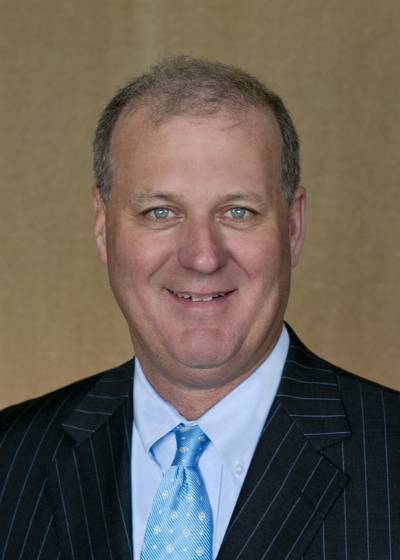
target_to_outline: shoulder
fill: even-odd
[[[337,397],[341,398],[345,411],[349,418],[355,417],[364,418],[379,418],[387,421],[394,418],[400,424],[400,392],[341,368],[316,355],[302,343],[291,328],[287,326],[290,338],[289,352],[287,358],[287,366],[292,376],[296,375],[304,383],[310,382],[316,386],[321,385],[332,388],[332,392],[337,391]]]
[[[351,372],[345,370],[333,364],[311,351],[298,337],[291,327],[286,324],[290,339],[289,350],[287,360],[297,365],[302,368],[317,371],[319,376],[325,372],[334,374],[340,386],[347,391],[359,391],[364,390],[368,392],[391,395],[395,399],[400,398],[400,391],[390,388]]]
[[[339,386],[343,388],[343,390],[350,391],[356,390],[360,393],[379,395],[383,395],[395,399],[400,399],[400,391],[383,385],[379,383],[363,377],[357,374],[344,370],[337,366],[330,364],[336,375],[338,380]]]
[[[63,421],[88,393],[100,382],[104,379],[110,379],[128,374],[132,369],[132,360],[115,368],[98,373],[36,398],[13,405],[0,411],[0,453],[8,449],[15,449],[16,445],[21,445],[25,440],[34,445],[38,439],[54,440],[60,437],[62,432],[61,425]]]
[[[359,428],[362,433],[369,433],[371,438],[376,432],[386,437],[392,435],[399,443],[400,439],[400,392],[349,372],[335,366],[332,366],[336,375],[340,394],[342,399],[345,410],[353,429]]]

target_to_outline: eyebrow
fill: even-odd
[[[148,192],[132,193],[130,199],[133,204],[137,204],[142,205],[151,202],[155,200],[162,200],[174,202],[183,202],[183,197],[179,195],[169,192],[165,192],[159,191],[161,192]]]
[[[266,197],[255,192],[251,191],[238,191],[236,192],[229,193],[221,199],[225,202],[230,202],[236,200],[242,200],[246,201],[263,203],[266,201]]]
[[[181,203],[185,203],[185,197],[178,194],[166,191],[160,191],[156,192],[149,192],[133,193],[130,198],[132,203],[136,205],[141,205],[153,202],[156,200],[161,200],[169,202]],[[266,203],[266,197],[255,192],[241,191],[232,191],[234,192],[228,193],[221,198],[220,203],[226,203],[240,200],[259,203]]]

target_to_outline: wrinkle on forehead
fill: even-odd
[[[211,142],[216,142],[211,152],[215,157],[206,164],[214,166],[215,173],[219,173],[218,155],[221,148],[224,153],[220,157],[227,157],[223,147],[230,137],[229,130],[238,140],[242,136],[239,131],[245,131],[248,145],[253,145],[255,149],[254,153],[264,151],[260,160],[260,173],[264,165],[270,166],[274,161],[278,164],[277,173],[281,173],[279,162],[282,158],[283,144],[278,123],[273,115],[251,108],[234,115],[221,112],[212,116],[202,116],[184,115],[167,118],[162,124],[152,125],[145,107],[126,117],[118,123],[113,135],[111,149],[111,163],[110,168],[115,180],[129,181],[135,171],[137,158],[146,163],[149,171],[155,169],[164,157],[170,158],[177,166],[200,165],[204,146],[209,146]],[[245,193],[246,199],[251,191],[257,191],[246,180],[254,180],[242,176],[229,194],[234,198],[241,198],[240,192]],[[148,192],[154,197],[154,185],[148,185],[146,169],[142,168],[142,173],[136,184],[136,195]],[[180,161],[179,155],[186,145],[186,134],[189,143],[198,142],[199,159],[194,152],[193,158]],[[164,189],[160,184],[156,190],[169,196],[168,189]],[[239,164],[241,155],[238,151],[236,160]],[[163,149],[164,141],[168,147],[167,152]],[[247,160],[243,160],[244,168],[248,164]],[[281,182],[277,174],[276,181]],[[218,132],[222,132],[222,136],[218,136]]]
[[[190,123],[199,125],[208,124],[212,121],[219,121],[221,125],[219,130],[223,131],[241,127],[248,130],[251,134],[257,137],[264,134],[266,142],[270,143],[273,138],[282,151],[283,143],[280,128],[272,111],[267,108],[257,108],[249,106],[235,107],[224,106],[219,110],[210,114],[206,112],[201,113],[185,112],[154,118],[151,105],[143,105],[138,107],[126,108],[121,114],[114,128],[111,140],[111,156],[115,145],[115,140],[121,135],[129,132],[132,149],[139,143],[144,134],[152,130],[158,130],[174,120],[185,120]]]

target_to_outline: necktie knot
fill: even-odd
[[[177,445],[177,449],[175,457],[172,464],[173,466],[194,467],[196,466],[202,453],[210,441],[198,425],[186,426],[180,424],[174,429]]]
[[[202,560],[212,560],[212,540],[213,518],[208,495],[197,464],[201,454],[209,442],[208,438],[197,425],[185,426],[181,424],[174,429],[177,445],[177,452],[171,467],[165,473],[153,501],[153,505],[148,520],[140,560],[193,560],[198,558]]]

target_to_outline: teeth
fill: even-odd
[[[197,297],[199,296],[192,296],[191,298],[193,302],[208,301],[212,301],[213,297],[214,296]]]
[[[217,293],[213,295],[205,296],[201,296],[193,295],[189,293],[185,292],[180,293],[171,290],[176,296],[185,300],[190,299],[194,302],[209,302],[218,297],[220,297],[225,296],[226,292]]]

